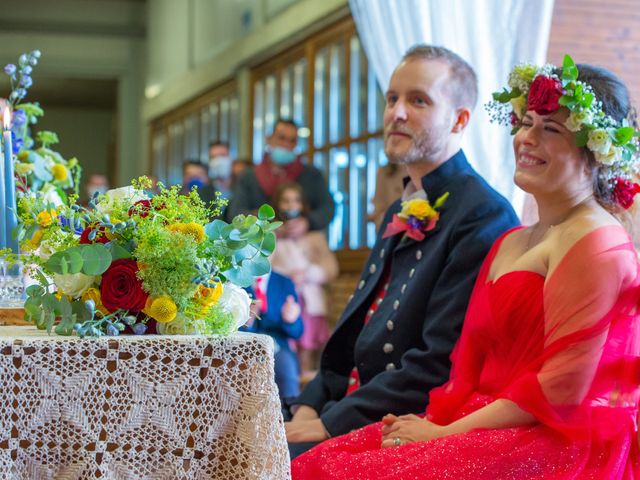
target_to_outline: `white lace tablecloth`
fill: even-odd
[[[289,459],[277,390],[273,377],[273,340],[263,335],[236,333],[226,338],[186,336],[127,336],[80,340],[75,337],[50,336],[31,327],[0,327],[0,479],[69,480],[107,479],[111,480],[244,479],[289,479]]]

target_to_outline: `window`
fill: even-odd
[[[335,202],[336,212],[328,231],[330,247],[334,249],[355,249],[373,245],[376,231],[373,223],[367,221],[374,192],[377,168],[387,163],[382,146],[382,115],[384,100],[356,33],[352,20],[347,19],[299,44],[294,48],[252,70],[252,157],[256,163],[260,161],[264,148],[265,137],[271,133],[277,117],[290,117],[299,124],[300,150],[310,162],[324,173]]]
[[[216,89],[164,116],[157,119],[152,123],[150,136],[152,164],[151,171],[159,180],[168,185],[180,183],[182,179],[182,164],[188,159],[208,163],[208,146],[210,142],[217,140],[229,142],[232,157],[237,156],[239,113],[239,104],[234,83]]]

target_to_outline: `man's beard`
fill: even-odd
[[[390,124],[386,131],[390,130],[407,134],[411,136],[411,146],[407,151],[398,154],[390,153],[386,145],[387,139],[385,134],[385,153],[390,162],[395,164],[404,165],[427,161],[435,157],[444,150],[448,139],[448,133],[443,126],[436,126],[416,132],[404,126]]]

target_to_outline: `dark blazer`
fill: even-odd
[[[272,271],[270,275],[266,293],[267,299],[267,311],[261,314],[259,319],[254,320],[253,324],[249,327],[243,327],[242,330],[257,333],[266,334],[272,337],[281,349],[290,350],[288,339],[299,339],[303,332],[303,324],[301,315],[294,323],[288,323],[283,320],[281,316],[281,309],[286,301],[287,296],[291,295],[298,303],[298,299],[293,282],[287,277]],[[252,298],[256,298],[253,289],[247,288]]]
[[[509,203],[486,183],[469,165],[463,152],[459,152],[421,180],[431,203],[447,191],[450,195],[440,210],[440,220],[421,243],[398,235],[383,239],[382,234],[387,224],[401,208],[401,200],[396,201],[387,212],[377,239],[357,286],[322,354],[320,371],[293,403],[309,405],[318,412],[327,431],[334,437],[379,420],[387,413],[402,414],[423,412],[427,404],[429,391],[445,382],[449,377],[451,351],[459,335],[470,295],[482,261],[493,243],[504,232],[520,223]],[[386,264],[391,261],[390,282],[387,294],[367,325],[363,327],[364,317],[373,300]],[[349,376],[355,364],[358,368],[361,384],[358,390],[345,397]]]
[[[309,206],[308,218],[311,230],[322,230],[327,228],[334,215],[334,202],[323,175],[318,169],[310,165],[304,165],[302,171],[296,181],[301,187],[304,193],[305,199]],[[235,183],[227,209],[226,218],[230,219],[239,214],[255,213],[262,204],[271,202],[270,198],[264,193],[257,179],[255,169],[251,168],[244,171]]]

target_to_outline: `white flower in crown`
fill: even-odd
[[[591,124],[593,119],[593,113],[587,110],[584,110],[579,112],[571,111],[569,115],[564,124],[568,130],[572,132],[576,132],[581,130],[583,124]]]
[[[596,154],[608,155],[610,150],[612,146],[612,140],[609,134],[606,130],[601,128],[599,128],[589,131],[588,136],[587,148]]]
[[[527,108],[527,101],[526,96],[522,95],[512,99],[510,101],[513,111],[519,119],[523,119],[522,118],[526,112]]]
[[[609,166],[613,165],[621,160],[622,156],[622,148],[618,147],[612,146],[607,153],[604,154],[599,152],[594,152],[595,158],[598,163]]]
[[[238,328],[244,325],[249,319],[250,313],[251,299],[245,290],[238,286],[228,281],[224,286],[223,294],[221,296],[218,303],[221,309],[231,314],[236,322],[236,327]]]

